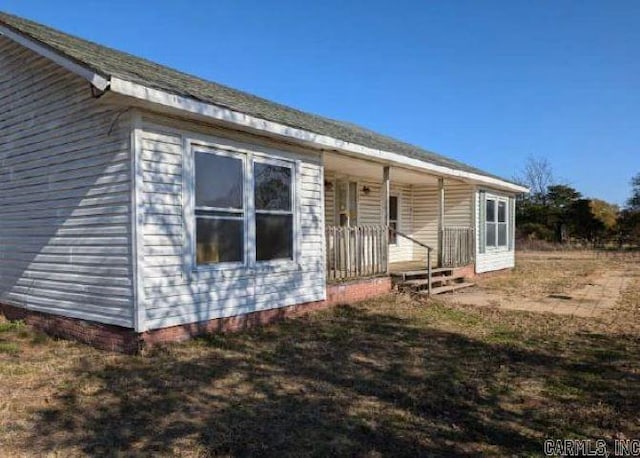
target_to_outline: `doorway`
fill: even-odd
[[[357,182],[342,180],[337,180],[336,185],[335,214],[335,225],[343,227],[353,227],[358,225],[358,189]]]

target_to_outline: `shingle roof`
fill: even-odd
[[[509,181],[463,163],[372,131],[356,125],[323,117],[305,112],[175,70],[165,66],[64,33],[43,25],[8,14],[0,12],[0,23],[21,34],[30,38],[85,67],[107,78],[113,76],[135,83],[213,104],[267,120],[371,148],[395,153],[437,165]]]

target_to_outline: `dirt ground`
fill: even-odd
[[[533,312],[550,313],[588,318],[599,317],[604,319],[616,313],[615,308],[622,294],[632,282],[634,278],[640,276],[640,257],[598,254],[591,252],[525,252],[518,255],[516,270],[501,276],[486,279],[478,278],[476,287],[466,289],[440,297],[444,302]],[[557,276],[554,280],[540,289],[540,278],[535,278],[538,271],[547,276],[555,270]]]

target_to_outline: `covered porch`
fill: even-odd
[[[464,181],[331,153],[324,153],[324,189],[327,280],[336,282],[377,275],[391,274],[402,271],[428,270],[440,267],[462,267],[473,263],[475,258],[475,185]]]

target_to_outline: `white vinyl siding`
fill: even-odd
[[[326,170],[324,172],[324,178],[323,191],[324,195],[325,207],[324,213],[325,221],[326,226],[335,226],[335,192],[336,182],[335,177],[332,171]]]
[[[432,263],[436,262],[438,258],[438,238],[439,190],[436,184],[431,186],[413,186],[414,235],[416,239],[432,247]],[[474,188],[467,184],[445,180],[445,200],[444,223],[445,227],[473,227],[473,204]],[[426,260],[426,250],[416,247],[414,251],[414,260]]]
[[[439,193],[437,185],[432,186],[414,186],[413,193],[414,237],[419,241],[433,248],[432,257],[432,264],[436,265],[438,257],[438,217]],[[414,251],[414,259],[426,262],[426,249],[416,248]]]
[[[113,108],[92,97],[87,82],[44,58],[0,36],[0,230],[0,302],[31,310],[133,328],[133,303],[131,241],[131,185],[130,124],[129,117],[122,107]]]
[[[476,272],[481,273],[515,267],[515,253],[513,249],[513,244],[509,244],[508,238],[510,237],[511,227],[507,227],[507,244],[504,246],[495,247],[486,246],[484,254],[480,252],[481,240],[485,233],[480,226],[486,222],[481,220],[480,206],[485,204],[481,199],[481,193],[476,191],[475,195],[476,219],[477,223],[476,234]],[[496,215],[498,210],[497,202],[501,201],[506,202],[507,208],[507,226],[509,226],[509,213],[516,210],[509,208],[508,204],[510,195],[508,195],[492,191],[485,191],[486,199],[491,199],[496,201]]]
[[[321,300],[325,298],[325,272],[323,234],[323,178],[319,153],[281,145],[276,142],[205,125],[171,120],[171,128],[165,127],[166,119],[149,115],[143,118],[145,122],[142,133],[143,185],[142,211],[144,215],[143,237],[144,241],[143,281],[144,287],[143,307],[145,328],[150,329],[239,315],[256,311]],[[183,205],[187,192],[182,167],[186,141],[192,137],[228,150],[261,154],[265,157],[295,162],[295,185],[298,195],[295,216],[299,234],[300,254],[296,260],[278,265],[264,262],[233,269],[194,271],[185,253],[189,235]]]
[[[473,204],[474,188],[470,185],[448,181],[445,181],[445,227],[473,227]]]

